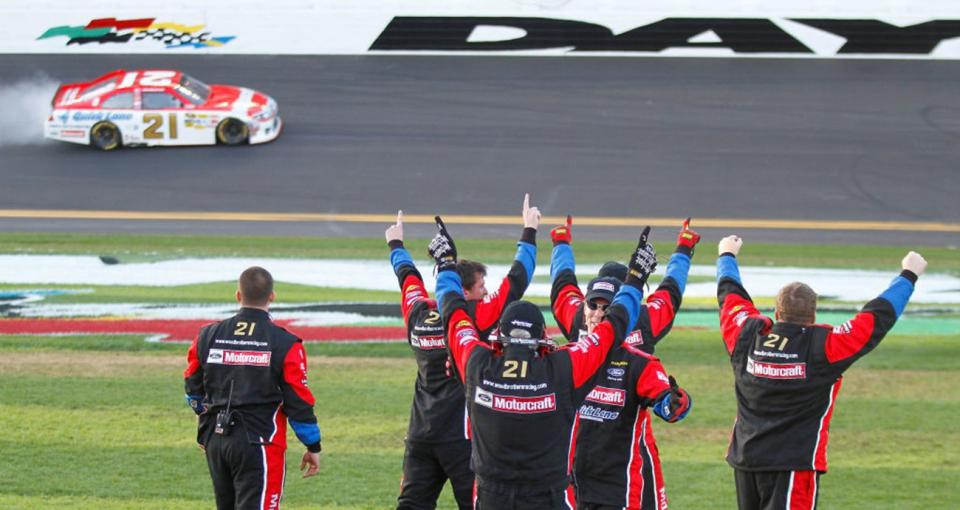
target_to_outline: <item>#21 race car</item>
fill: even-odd
[[[264,94],[250,89],[227,85],[205,84],[181,72],[170,70],[115,70],[92,81],[60,85],[52,101],[53,109],[45,124],[45,137],[72,143],[87,144],[102,150],[112,150],[121,146],[198,145],[224,144],[229,145],[266,143],[276,139],[282,128],[276,101]]]

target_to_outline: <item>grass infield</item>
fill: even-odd
[[[0,336],[0,497],[0,508],[155,509],[213,507],[212,489],[203,456],[194,445],[195,417],[183,402],[182,374],[187,346],[143,342],[143,336]],[[960,496],[953,485],[960,476],[960,393],[960,348],[956,334],[894,334],[847,373],[832,423],[829,473],[821,479],[821,508],[868,509],[960,508]],[[395,506],[401,473],[403,442],[417,367],[408,347],[403,343],[373,344],[309,344],[310,374],[324,440],[321,475],[304,481],[295,472],[302,448],[290,432],[285,509],[369,509]],[[736,409],[731,372],[716,328],[708,323],[699,329],[676,328],[658,349],[658,356],[694,397],[694,409],[685,421],[672,425],[654,420],[671,509],[735,508],[733,473],[723,459]],[[387,251],[381,239],[218,238],[216,247],[202,236],[92,236],[65,234],[1,234],[0,254],[104,254],[129,262],[200,256],[246,256],[386,259]],[[895,270],[906,249],[880,246],[786,246],[751,244],[743,250],[742,264]],[[161,302],[230,303],[234,285],[227,282],[171,288],[90,286],[94,293],[50,297],[49,302]],[[283,303],[327,301],[397,301],[397,293],[318,288],[278,283]],[[514,241],[457,241],[462,255],[492,263],[511,261]],[[633,243],[627,242],[576,242],[575,247],[579,263],[597,263],[629,253]],[[960,274],[958,251],[946,248],[918,248],[938,272]],[[714,240],[707,240],[694,262],[711,263]],[[439,508],[455,508],[450,490],[444,490]],[[549,264],[549,250],[542,240],[538,264]],[[716,307],[706,299],[703,304],[685,301],[685,308]],[[672,250],[670,241],[656,245],[662,255]],[[407,243],[412,247],[426,245],[420,240]]]

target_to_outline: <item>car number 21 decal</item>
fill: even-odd
[[[162,114],[152,113],[143,115],[143,121],[146,126],[144,129],[143,136],[146,139],[162,139],[165,135],[160,131],[163,126],[164,119]],[[167,137],[170,139],[176,139],[178,135],[177,130],[177,113],[168,113],[169,121],[167,131]]]

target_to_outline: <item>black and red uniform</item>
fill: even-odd
[[[198,443],[204,446],[219,509],[279,509],[285,474],[286,424],[288,419],[299,439],[313,452],[320,452],[320,433],[313,407],[315,400],[307,385],[307,359],[301,340],[272,322],[268,313],[260,309],[242,308],[235,317],[204,327],[188,351],[188,366],[184,373],[187,402],[199,413]],[[229,407],[235,417],[222,435],[214,430],[218,414]]]
[[[634,329],[622,344],[611,350],[602,369],[596,373],[593,387],[579,410],[580,426],[575,459],[578,499],[583,508],[606,507],[661,510],[668,507],[661,464],[648,410],[671,390],[668,378],[659,360],[652,355],[656,343],[670,331],[677,311],[680,307],[690,265],[690,250],[679,247],[669,261],[664,279],[642,307]],[[570,317],[578,288],[574,282],[561,287],[554,283],[569,298],[553,305],[555,316]],[[572,269],[563,269],[556,280],[574,275]],[[582,301],[574,312],[582,318]]]
[[[839,326],[805,325],[774,321],[759,312],[741,283],[736,257],[726,253],[717,260],[718,295],[722,336],[734,372],[738,411],[726,460],[735,470],[740,509],[815,509],[819,474],[827,472],[827,446],[831,419],[845,370],[877,346],[899,317],[911,296],[917,276],[909,271],[902,272],[881,295],[867,303],[855,317]]]
[[[418,365],[418,371],[406,440],[401,488],[397,509],[434,509],[445,481],[449,479],[459,508],[472,508],[474,474],[470,466],[471,450],[463,386],[459,378],[451,375],[447,365],[448,356],[443,323],[435,301],[429,298],[422,279],[409,254],[400,241],[391,241],[391,261],[401,289],[401,308],[410,344]],[[504,308],[520,297],[528,286],[535,262],[535,230],[528,229],[518,248],[517,259],[497,291],[479,302],[469,302],[468,308],[486,328],[488,334],[493,330]]]
[[[577,409],[586,394],[587,384],[613,344],[623,339],[627,325],[635,323],[642,296],[638,290],[626,285],[614,300],[606,320],[596,327],[595,332],[568,348],[541,355],[523,346],[507,346],[500,353],[481,340],[479,332],[467,311],[459,276],[453,271],[441,271],[437,280],[437,293],[447,331],[447,344],[459,374],[463,378],[473,438],[473,463],[476,474],[477,509],[572,509],[576,507],[572,476],[572,458],[575,447]]]

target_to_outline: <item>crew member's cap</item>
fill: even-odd
[[[585,300],[590,301],[600,298],[605,300],[610,304],[613,300],[614,296],[620,288],[621,282],[615,278],[611,277],[599,277],[590,281],[588,285]]]
[[[543,339],[545,334],[544,316],[539,307],[528,301],[515,301],[506,307],[502,314],[499,325],[499,340],[505,344],[527,346],[532,350],[537,348],[539,340]]]
[[[621,263],[614,261],[607,261],[600,269],[598,273],[598,277],[611,277],[615,278],[621,282],[625,281],[628,270],[627,266]]]

